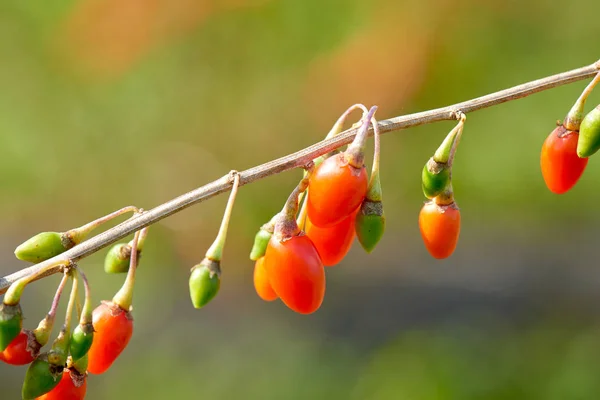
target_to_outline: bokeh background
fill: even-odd
[[[139,274],[134,303],[135,331],[130,345],[108,374],[89,378],[87,399],[418,399],[598,399],[600,388],[600,267],[598,262],[600,162],[592,158],[582,179],[570,193],[556,197],[545,188],[539,169],[539,150],[545,137],[564,116],[586,83],[580,82],[471,114],[454,167],[455,191],[464,222],[456,254],[444,262],[431,259],[421,242],[416,219],[421,205],[420,174],[422,166],[454,123],[446,122],[385,135],[382,139],[382,177],[388,229],[377,250],[368,257],[357,244],[341,265],[327,270],[327,296],[320,310],[312,316],[295,315],[279,302],[263,303],[252,290],[252,264],[247,257],[256,229],[278,211],[301,173],[285,172],[240,189],[225,253],[221,293],[206,309],[193,310],[187,294],[188,269],[200,260],[216,234],[227,196],[219,196],[159,223],[151,229]],[[0,269],[3,276],[25,266],[11,254],[18,243],[42,230],[66,230],[129,204],[150,208],[216,178],[233,168],[241,170],[295,151],[321,139],[342,111],[355,102],[379,105],[379,119],[438,107],[590,63],[600,58],[600,2],[589,0],[558,1],[336,0],[5,0],[0,3]],[[58,276],[31,285],[23,299],[27,327],[33,328],[47,311]],[[104,251],[81,262],[90,277],[96,301],[111,298],[124,277],[103,274]],[[0,365],[0,399],[18,399],[25,369]],[[592,94],[590,107],[600,102],[600,93]]]

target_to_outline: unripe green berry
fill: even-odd
[[[357,213],[355,223],[355,229],[357,237],[362,247],[367,253],[371,253],[381,239],[385,230],[385,217],[381,202],[372,202],[367,200],[361,205],[361,210]]]
[[[62,378],[63,366],[54,365],[48,362],[47,355],[45,354],[39,356],[31,363],[27,369],[22,389],[22,400],[33,400],[49,392],[55,387],[56,387]]]
[[[110,273],[124,273],[129,270],[131,251],[131,246],[126,243],[120,243],[113,246],[108,252],[106,256],[104,264],[104,268],[105,272]]]
[[[69,249],[65,245],[65,241],[61,233],[53,232],[43,232],[34,236],[18,246],[15,250],[15,255],[18,259],[29,262],[38,263],[58,255]]]
[[[93,342],[94,330],[92,324],[88,324],[83,326],[80,323],[74,330],[71,337],[70,346],[70,353],[73,361],[77,361],[86,355],[90,348]]]
[[[586,115],[580,125],[579,136],[577,146],[577,155],[581,158],[586,158],[596,153],[600,148],[600,105],[599,105]]]
[[[428,198],[434,198],[442,192],[450,180],[450,168],[448,168],[446,164],[438,163],[432,159],[430,159],[423,168],[422,175],[422,187],[424,195]]]
[[[255,236],[254,243],[250,255],[251,260],[255,261],[265,255],[266,249],[269,242],[273,233],[273,225],[265,224],[258,231]]]
[[[4,351],[8,346],[18,335],[21,331],[22,327],[22,313],[20,304],[13,305],[9,305],[2,303],[0,306],[0,351]]]
[[[220,288],[220,267],[218,262],[205,258],[201,263],[193,267],[189,281],[190,296],[194,307],[198,309],[201,308],[210,302],[217,294]]]

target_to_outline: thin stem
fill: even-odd
[[[578,99],[577,102],[585,103],[587,99],[596,85],[600,82],[600,71],[586,87]]]
[[[56,315],[61,297],[69,277],[68,273],[64,273],[62,278],[58,286],[54,297],[52,301],[50,309],[45,318],[41,320],[36,329],[34,329],[33,334],[37,342],[43,347],[48,341],[53,328]]]
[[[362,104],[358,103],[351,106],[340,116],[327,135],[326,134],[325,140],[329,139],[337,135],[343,130],[343,126],[346,120],[352,112],[360,108],[363,112],[363,118],[368,112],[367,108]]]
[[[66,233],[73,243],[77,244],[83,241],[94,229],[107,222],[126,213],[131,212],[136,213],[138,212],[138,208],[134,206],[127,206],[90,222],[81,226],[81,227],[70,230]]]
[[[117,304],[122,310],[129,311],[131,307],[135,282],[135,275],[136,273],[138,260],[137,255],[137,246],[140,234],[139,230],[135,235],[133,241],[130,259],[130,266],[125,280],[123,285],[113,298],[113,303]]]
[[[308,196],[309,189],[307,188],[302,194],[302,199],[299,201],[303,203],[296,219],[296,221],[298,226],[301,230],[305,230],[305,223],[307,215],[307,210],[308,210],[307,206]]]
[[[35,275],[34,280],[56,273],[61,269],[57,266],[70,260],[77,261],[90,255],[114,243],[139,230],[203,201],[230,190],[232,186],[229,174],[221,178],[164,203],[140,215],[135,216],[117,226],[95,236],[56,257],[18,271],[0,279],[0,294],[5,292],[10,285],[21,278]],[[600,61],[593,64],[533,81],[480,97],[444,107],[379,121],[380,130],[382,134],[425,124],[456,119],[456,111],[461,111],[468,114],[472,112],[529,96],[529,95],[589,78],[597,74],[600,69]],[[309,161],[352,142],[357,133],[358,128],[351,128],[330,139],[319,142],[297,152],[240,172],[240,186],[304,165]]]
[[[227,233],[233,209],[239,186],[240,179],[238,171],[231,171],[230,173],[233,177],[233,185],[226,207],[225,211],[217,237],[206,253],[207,258],[213,261],[221,261],[224,247],[226,241]]]
[[[65,317],[64,330],[69,333],[71,330],[72,315],[75,304],[77,300],[78,292],[78,280],[76,276],[76,271],[72,271],[70,272],[72,279],[72,287]]]
[[[91,292],[88,279],[84,273],[81,269],[77,268],[76,271],[78,275],[78,280],[80,277],[83,282],[85,294],[85,298],[82,310],[81,311],[80,321],[80,325],[92,324],[93,305],[91,296]]]
[[[57,312],[57,311],[62,293],[69,277],[68,273],[64,273],[51,304],[51,307],[46,317],[53,322]]]
[[[382,202],[382,193],[380,177],[379,171],[380,167],[380,132],[378,123],[375,117],[371,117],[371,122],[373,126],[374,132],[374,152],[372,169],[369,184],[368,191],[366,196],[366,200],[373,202]]]
[[[348,164],[356,168],[362,168],[364,165],[364,150],[369,131],[370,122],[377,110],[377,106],[372,106],[367,115],[363,117],[362,123],[357,134],[345,153],[345,159],[347,160]]]
[[[371,175],[372,177],[379,174],[380,162],[380,131],[378,123],[375,117],[371,117],[371,122],[373,126],[374,132],[374,155]]]
[[[600,71],[589,84],[585,88],[582,93],[568,113],[563,124],[568,130],[577,131],[579,130],[582,121],[584,117],[585,104],[589,95],[600,80]]]
[[[10,285],[6,291],[3,302],[7,305],[15,305],[19,303],[23,291],[28,284],[42,277],[45,273],[58,265],[62,265],[69,262],[68,261],[58,260],[53,259],[47,260],[49,261],[54,260],[54,261],[43,266],[36,270],[31,274],[23,277],[16,280]]]
[[[137,246],[138,251],[142,251],[145,241],[148,235],[149,227],[145,227],[145,228],[141,230]],[[129,244],[132,245],[132,243]]]
[[[458,129],[458,132],[455,139],[454,139],[452,147],[450,151],[448,162],[448,166],[451,167],[453,163],[456,152],[461,139],[464,127],[464,125],[466,121],[466,114],[463,113],[459,111],[457,114],[460,119],[457,125]]]

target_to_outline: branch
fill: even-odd
[[[71,261],[75,262],[94,253],[111,244],[145,227],[153,224],[188,207],[230,190],[233,184],[232,175],[228,174],[223,177],[160,205],[148,211],[138,215],[92,238],[53,258],[21,270],[0,279],[0,294],[4,293],[11,284],[21,278],[31,276],[50,266],[47,271],[36,278],[37,279],[59,272],[62,264]],[[600,71],[600,60],[595,63],[587,66],[533,81],[471,100],[440,108],[379,121],[380,134],[434,122],[457,119],[458,112],[468,113],[525,97],[532,94],[592,77]],[[352,128],[330,139],[319,142],[297,152],[246,170],[239,173],[239,186],[245,185],[278,173],[302,166],[311,160],[351,142],[357,133],[357,128]],[[369,135],[373,133],[370,127]]]

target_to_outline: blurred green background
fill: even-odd
[[[253,264],[247,258],[256,229],[278,210],[301,174],[297,171],[281,174],[241,188],[225,252],[221,293],[206,309],[193,310],[186,290],[190,267],[200,261],[216,234],[227,196],[219,196],[159,223],[151,229],[139,274],[134,303],[135,331],[130,345],[108,373],[90,378],[87,399],[418,399],[597,399],[600,392],[600,269],[597,262],[599,160],[592,159],[581,181],[570,193],[556,197],[545,188],[539,169],[539,148],[557,119],[562,119],[586,83],[579,82],[469,115],[454,169],[455,192],[463,217],[461,238],[455,254],[445,262],[431,259],[421,242],[416,218],[423,200],[419,178],[422,166],[454,123],[446,122],[385,135],[382,139],[382,177],[388,229],[377,250],[368,257],[357,244],[341,265],[327,270],[327,294],[321,309],[312,316],[298,316],[278,302],[263,303],[252,287]],[[320,140],[344,109],[355,102],[379,105],[379,119],[450,104],[596,61],[600,56],[600,2],[591,0],[558,1],[334,0],[5,0],[0,3],[0,268],[2,276],[24,267],[11,253],[20,242],[42,230],[66,230],[131,203],[148,209],[216,178],[233,168],[241,170],[290,153]],[[33,284],[24,295],[25,326],[32,329],[46,313],[58,276]],[[81,263],[91,280],[95,300],[110,299],[124,278],[102,273],[103,251]],[[0,365],[0,398],[18,399],[25,369]],[[600,102],[600,93],[592,94],[590,107]]]

